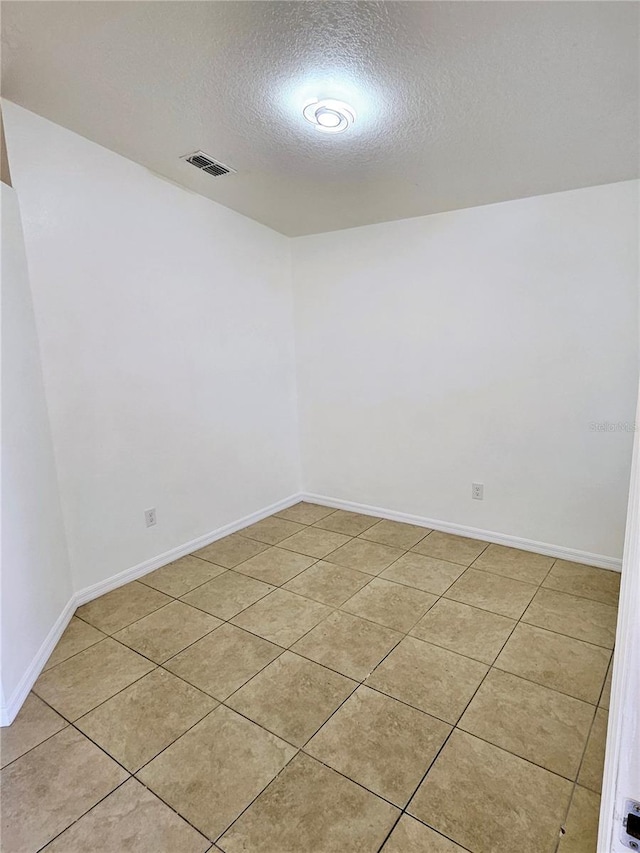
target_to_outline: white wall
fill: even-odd
[[[637,182],[626,182],[297,239],[292,242],[303,480],[308,492],[615,558],[621,556],[633,433],[592,431],[591,422],[633,422],[637,373]],[[471,482],[485,483],[485,501],[471,501]]]
[[[134,163],[8,102],[4,103],[5,125],[13,182],[20,198],[46,389],[75,589],[82,589],[300,491],[288,239],[242,216],[161,179]],[[157,507],[157,527],[145,529],[143,510]]]
[[[21,684],[38,652],[70,599],[72,589],[68,555],[46,405],[18,202],[15,190],[3,183],[1,187],[2,247],[1,354],[2,358],[1,475],[1,666],[2,716],[17,711],[22,693]]]

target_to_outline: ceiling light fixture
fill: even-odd
[[[345,103],[331,99],[319,100],[315,99],[304,107],[303,114],[306,120],[313,124],[316,130],[326,133],[342,133],[355,121],[356,115],[352,107]]]

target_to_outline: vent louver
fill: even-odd
[[[235,170],[213,159],[213,158],[201,151],[196,151],[181,158],[202,171],[215,177],[222,176],[228,174],[236,174]]]

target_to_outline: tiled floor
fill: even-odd
[[[619,583],[616,573],[362,515],[301,503],[79,608],[13,725],[2,730],[2,850],[6,853],[202,853],[220,850],[226,853],[509,853],[594,853]]]

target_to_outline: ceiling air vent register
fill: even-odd
[[[208,155],[201,151],[197,151],[190,154],[185,155],[181,158],[202,171],[215,177],[223,176],[229,174],[235,174],[236,170],[217,161]]]

